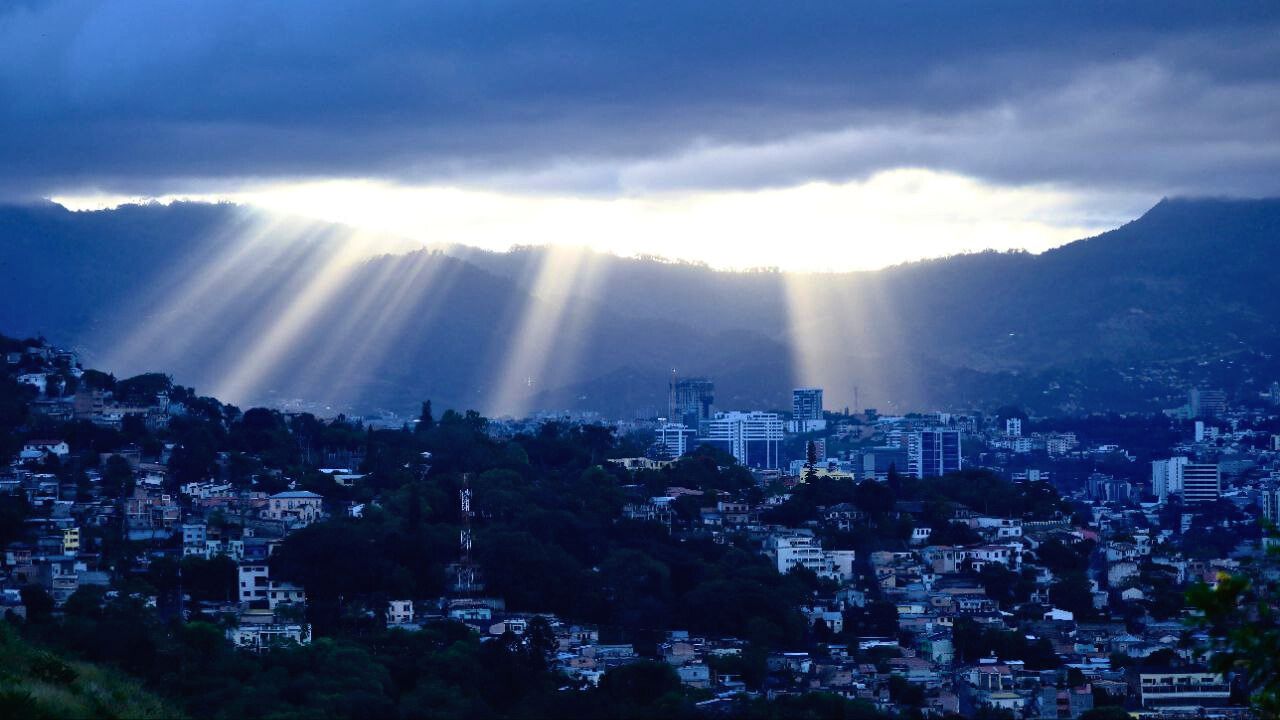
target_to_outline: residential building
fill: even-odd
[[[788,430],[797,433],[804,433],[825,430],[826,424],[823,414],[823,389],[815,387],[793,389],[792,419]]]
[[[412,600],[390,600],[388,604],[386,619],[387,625],[401,625],[412,623],[414,619],[414,605]]]
[[[309,624],[278,622],[272,613],[259,613],[247,612],[241,616],[239,625],[228,629],[225,635],[237,648],[258,652],[262,652],[273,647],[292,644],[305,645],[311,643],[311,629]]]
[[[1222,675],[1206,671],[1202,668],[1163,668],[1159,669],[1144,669],[1139,672],[1139,693],[1142,707],[1148,709],[1158,709],[1165,712],[1180,711],[1193,713],[1202,708],[1220,707],[1228,705],[1230,700],[1230,687]]]
[[[853,563],[855,559],[855,551],[824,551],[819,540],[813,536],[812,531],[788,531],[771,535],[765,539],[763,553],[774,561],[778,572],[784,574],[799,566],[812,571],[820,577],[837,581],[849,581],[854,577]]]
[[[323,496],[309,491],[286,491],[270,496],[263,516],[269,519],[283,521],[291,526],[298,527],[306,526],[319,519],[322,515]]]
[[[64,555],[74,555],[80,551],[81,545],[80,527],[69,527],[62,530],[62,551]]]
[[[274,610],[281,605],[304,605],[306,598],[304,589],[291,583],[271,581],[269,566],[263,563],[244,563],[238,567],[239,597],[241,603],[261,607],[265,603],[266,608]]]
[[[1181,493],[1183,473],[1189,459],[1185,457],[1175,457],[1165,460],[1152,461],[1152,492],[1160,502],[1166,502],[1169,495]]]
[[[1280,485],[1270,485],[1262,489],[1261,494],[1261,505],[1264,517],[1273,523],[1280,523]]]
[[[208,537],[206,524],[202,522],[200,523],[184,523],[182,526],[184,554],[203,554]]]
[[[34,439],[26,441],[23,445],[23,451],[29,453],[39,453],[40,456],[47,454],[53,455],[61,459],[67,457],[70,453],[70,447],[66,441],[58,439]]]
[[[241,603],[247,603],[260,600],[265,602],[270,583],[269,576],[269,566],[265,564],[243,564],[238,567],[239,597]]]
[[[797,388],[793,390],[793,418],[797,420],[823,420],[823,388],[809,387],[807,388]]]
[[[1060,456],[1065,455],[1077,446],[1078,442],[1074,433],[1062,433],[1049,435],[1045,437],[1046,452],[1051,456]]]

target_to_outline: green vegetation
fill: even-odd
[[[1224,575],[1220,576],[1216,588],[1201,583],[1194,586],[1187,593],[1188,602],[1202,612],[1196,623],[1208,633],[1211,639],[1209,663],[1213,670],[1223,673],[1238,673],[1251,691],[1251,703],[1263,718],[1280,718],[1280,584],[1272,579],[1254,579],[1244,575]]]
[[[13,629],[0,622],[0,717],[39,720],[47,718],[126,718],[142,720],[149,718],[177,718],[183,714],[176,706],[143,689],[140,683],[116,671],[92,663],[70,660],[59,654],[38,648],[21,639]]]

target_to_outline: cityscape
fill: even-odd
[[[491,720],[1268,720],[1280,717],[1280,207],[1280,4],[1261,2],[604,2],[267,0],[14,0],[0,4],[0,719]]]
[[[1185,403],[1154,416],[1032,417],[1012,406],[990,412],[883,415],[871,408],[828,410],[822,387],[795,388],[789,410],[720,410],[713,378],[669,376],[666,417],[612,421],[551,413],[515,421],[431,409],[397,427],[363,427],[361,419],[257,408],[242,412],[156,374],[121,379],[81,365],[75,352],[34,340],[4,339],[7,466],[1,474],[4,616],[20,630],[89,657],[189,687],[162,666],[199,628],[244,657],[245,672],[268,672],[278,656],[332,643],[421,639],[436,653],[483,652],[500,647],[527,662],[523,696],[489,701],[489,711],[513,711],[522,699],[545,712],[603,712],[594,702],[631,702],[637,712],[1049,717],[1253,715],[1245,681],[1211,669],[1204,657],[1220,639],[1193,598],[1233,577],[1272,578],[1271,535],[1280,507],[1280,384],[1252,397],[1234,397],[1217,388],[1190,388]],[[125,714],[177,712],[162,699],[134,699]],[[38,667],[76,677],[80,664],[44,653]],[[539,699],[538,679],[592,700]],[[123,632],[142,633],[120,648],[97,647],[97,638]],[[616,687],[618,676],[663,691]]]

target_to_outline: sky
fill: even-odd
[[[53,198],[73,208],[102,207],[136,199],[224,199],[432,243],[463,243],[489,248],[554,243],[699,261],[723,268],[862,269],[986,248],[1042,250],[1122,224],[1166,195],[1263,196],[1280,194],[1280,4],[1268,2],[1001,3],[697,2],[333,2],[15,1],[0,8],[0,201]]]

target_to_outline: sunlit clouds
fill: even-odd
[[[541,395],[583,379],[582,348],[608,287],[607,254],[699,262],[724,270],[780,268],[782,328],[757,327],[786,347],[795,385],[823,385],[832,404],[853,404],[861,387],[900,386],[910,378],[892,377],[900,341],[892,304],[880,301],[876,282],[837,280],[831,273],[878,268],[911,260],[989,249],[1044,250],[1101,230],[1097,216],[1076,219],[1084,201],[1078,194],[1047,187],[993,187],[970,178],[919,169],[902,169],[843,184],[812,182],[785,188],[711,192],[683,190],[604,197],[453,187],[411,187],[367,180],[339,180],[256,187],[245,192],[193,198],[243,203],[238,219],[206,242],[170,286],[148,289],[139,320],[107,365],[134,371],[159,367],[184,352],[203,352],[220,371],[209,391],[236,402],[261,400],[287,379],[338,396],[357,396],[372,383],[406,337],[431,333],[461,263],[439,253],[460,245],[501,252],[516,246],[544,246],[517,280],[528,296],[494,316],[483,358],[488,378],[479,385],[474,403],[488,412],[517,415],[536,409]],[[89,195],[57,198],[72,209],[110,206],[111,196]]]
[[[793,187],[745,192],[674,192],[606,197],[519,194],[459,188],[408,188],[372,182],[327,182],[268,189],[239,198],[267,209],[388,233],[429,243],[454,243],[501,251],[516,245],[559,245],[583,247],[624,256],[648,255],[704,263],[723,269],[777,267],[785,270],[838,271],[878,268],[905,261],[987,249],[1045,250],[1105,228],[1077,220],[1080,199],[1070,193],[1040,188],[997,188],[953,175],[910,169],[880,173],[864,182],[839,184],[809,183]]]
[[[376,237],[396,236],[426,245],[459,244],[499,251],[522,245],[552,245],[581,247],[624,256],[651,256],[704,263],[720,269],[774,268],[810,271],[841,271],[878,268],[907,261],[989,249],[1025,249],[1038,252],[1111,227],[1149,202],[1150,198],[1108,198],[1103,202],[1086,194],[1047,187],[999,187],[956,175],[920,169],[903,169],[877,173],[864,181],[838,184],[814,182],[781,188],[746,191],[673,191],[613,196],[593,196],[506,192],[462,187],[411,187],[366,180],[339,180],[283,185],[215,196],[290,216],[343,224]],[[102,196],[66,196],[55,199],[73,209],[109,204]],[[369,248],[370,253],[386,250],[385,242]]]

